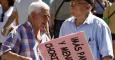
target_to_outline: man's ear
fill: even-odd
[[[33,11],[29,16],[32,18],[36,17],[35,16],[35,13]]]
[[[86,7],[86,9],[90,9],[90,5],[88,4]]]
[[[89,3],[86,8],[86,9],[91,10],[92,10],[92,7]]]

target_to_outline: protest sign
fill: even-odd
[[[48,42],[40,44],[39,47],[39,49],[41,53],[44,60],[94,60],[93,57],[91,50],[87,41],[87,39],[84,33],[85,32],[77,32],[79,33],[74,33],[69,35],[54,39]]]

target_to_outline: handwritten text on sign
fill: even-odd
[[[81,33],[77,33],[69,35],[64,37],[58,38],[48,42],[44,43],[39,46],[39,48],[44,59],[45,60],[93,60],[93,57],[87,42],[86,40],[83,32],[79,32]]]

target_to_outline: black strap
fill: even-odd
[[[115,34],[112,34],[112,40],[115,40]]]
[[[72,0],[63,0],[66,2],[70,2]]]
[[[5,21],[4,20],[4,13],[5,15],[4,11],[1,15],[0,23],[1,22]]]
[[[114,16],[115,12],[114,10],[109,17],[108,15],[108,19],[110,19],[113,14]]]
[[[99,0],[96,0],[99,4],[103,10],[105,9],[102,4],[101,4]]]
[[[2,42],[0,42],[0,49],[1,51]]]
[[[59,11],[63,4],[64,4],[65,0],[63,0],[59,7],[58,8],[56,12],[55,17],[55,19]]]

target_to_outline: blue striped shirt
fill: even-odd
[[[102,60],[102,57],[108,56],[112,56],[113,57],[112,41],[111,36],[111,32],[109,28],[105,22],[101,19],[95,16],[91,13],[90,13],[84,22],[84,23],[79,26],[76,26],[75,22],[75,18],[73,17],[72,17],[68,19],[63,23],[61,28],[60,31],[60,36],[62,36],[73,33],[77,32],[84,31],[88,39],[88,42],[90,46],[95,59],[96,60]]]

